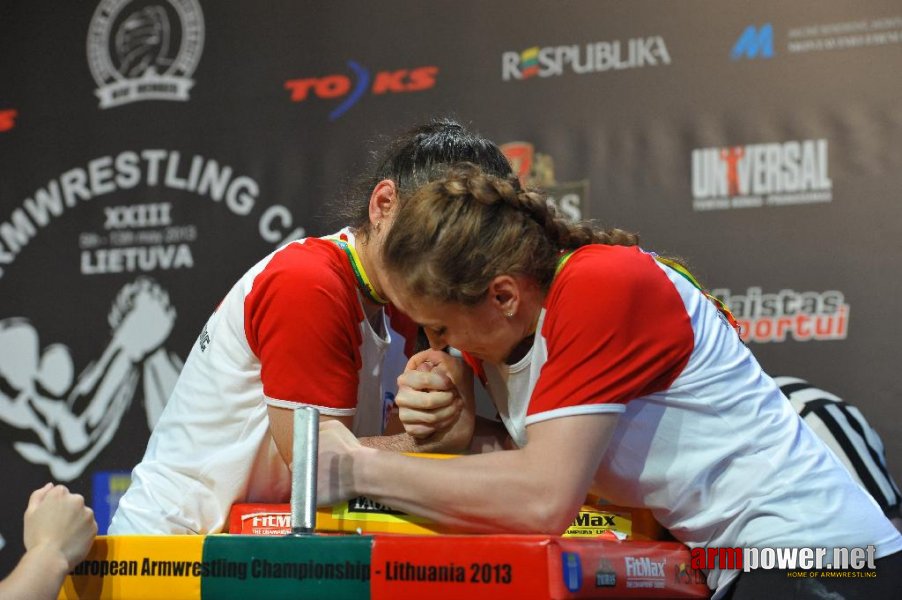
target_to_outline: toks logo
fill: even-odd
[[[291,101],[300,102],[308,99],[311,95],[324,99],[345,98],[329,115],[329,121],[338,119],[364,96],[368,91],[375,95],[421,91],[434,88],[439,68],[435,66],[422,66],[417,68],[380,71],[373,77],[367,69],[354,61],[348,61],[347,65],[353,73],[353,78],[342,74],[336,74],[313,78],[293,79],[285,81],[284,87],[291,92]]]
[[[15,125],[15,119],[19,113],[15,110],[11,109],[0,110],[0,132],[11,130]]]
[[[832,183],[828,171],[828,141],[823,139],[714,148],[696,149],[692,151],[691,168],[693,207],[695,211],[801,204],[832,201]]]
[[[850,307],[844,300],[843,292],[833,290],[818,292],[797,292],[790,289],[784,289],[777,293],[763,293],[760,287],[751,287],[744,295],[731,293],[730,289],[717,289],[710,292],[729,306],[741,328],[742,341],[759,343],[784,342],[789,335],[795,341],[815,341],[845,339],[847,335]]]

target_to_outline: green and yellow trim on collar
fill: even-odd
[[[563,254],[559,257],[555,271],[554,277],[557,277],[558,275],[572,256],[574,252],[570,251]]]
[[[383,305],[388,304],[388,301],[382,298],[376,291],[373,285],[369,279],[354,245],[343,239],[329,236],[322,239],[333,242],[341,248],[347,256],[359,288],[366,298],[375,303]]]

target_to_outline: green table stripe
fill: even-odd
[[[318,536],[290,537],[235,535],[211,535],[206,538],[203,551],[204,569],[201,580],[201,600],[245,600],[250,597],[265,600],[280,598],[322,598],[356,600],[368,600],[370,596],[370,566],[373,540],[372,536]]]

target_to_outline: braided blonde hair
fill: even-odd
[[[401,277],[408,292],[441,301],[474,305],[483,299],[491,281],[500,274],[519,274],[531,277],[545,290],[551,285],[560,254],[593,243],[630,246],[638,244],[638,236],[618,229],[600,230],[586,222],[572,223],[562,218],[541,193],[522,189],[514,178],[501,178],[487,174],[471,163],[458,163],[449,169],[445,176],[421,187],[400,206],[382,250],[385,267],[392,273]]]

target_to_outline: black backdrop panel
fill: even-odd
[[[729,300],[747,326],[750,346],[769,372],[803,377],[857,404],[886,441],[890,470],[902,480],[901,384],[896,376],[902,221],[898,190],[902,185],[902,7],[892,0],[730,3],[584,2],[271,2],[174,0],[14,1],[0,1],[0,462],[5,480],[0,525],[0,573],[10,569],[21,552],[21,515],[31,490],[54,478],[91,498],[100,515],[119,492],[116,475],[137,463],[175,375],[209,313],[244,269],[288,239],[325,233],[340,224],[330,215],[380,139],[434,115],[452,114],[509,148],[565,213],[640,232],[645,247],[685,257],[704,284]]]

